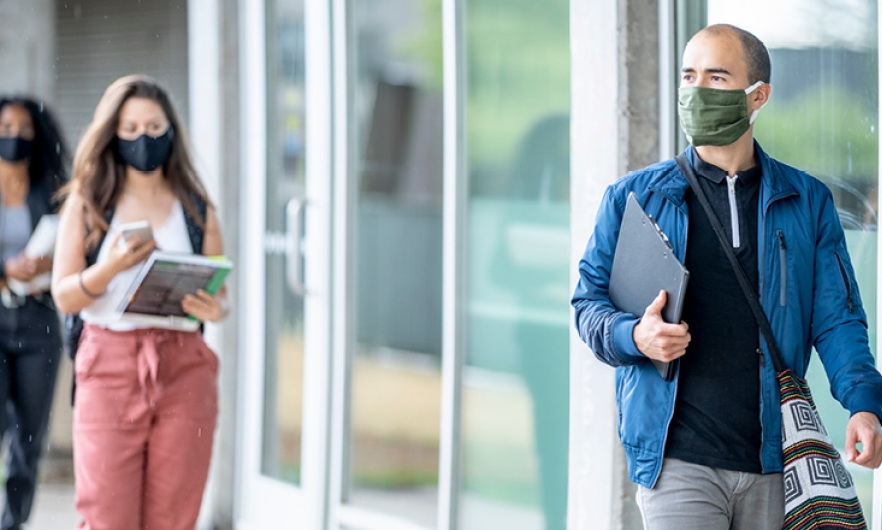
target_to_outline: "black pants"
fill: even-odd
[[[10,309],[0,304],[0,404],[5,404],[5,408],[0,408],[0,431],[9,436],[9,450],[6,468],[5,505],[0,524],[1,529],[16,529],[29,518],[37,483],[38,465],[47,429],[62,346],[59,317],[52,306],[28,297],[22,306]]]

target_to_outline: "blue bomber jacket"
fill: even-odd
[[[804,378],[814,345],[828,375],[833,396],[852,414],[866,410],[882,418],[882,379],[869,348],[867,324],[841,224],[829,189],[822,182],[803,172],[772,159],[755,143],[756,155],[762,169],[758,226],[758,262],[760,299],[787,365]],[[616,310],[609,300],[608,285],[620,225],[628,193],[634,191],[647,213],[653,216],[668,237],[681,263],[686,253],[689,215],[684,197],[689,185],[672,159],[629,174],[607,188],[597,216],[594,232],[579,263],[580,277],[572,299],[577,331],[599,360],[616,368],[616,393],[619,435],[627,456],[631,481],[651,489],[660,474],[668,427],[673,414],[679,374],[678,368],[672,381],[666,383],[634,343],[633,330],[640,318]],[[782,471],[780,403],[776,376],[764,339],[760,338],[764,353],[761,371],[760,409],[762,430],[761,463],[765,473]],[[691,162],[696,154],[691,146],[686,153]],[[760,333],[758,328],[744,331]]]

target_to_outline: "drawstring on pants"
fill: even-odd
[[[149,404],[152,409],[155,405],[155,394],[162,391],[162,386],[158,379],[160,363],[162,356],[162,346],[173,338],[172,334],[165,330],[150,329],[138,334],[137,343],[137,355],[138,377],[144,398]]]

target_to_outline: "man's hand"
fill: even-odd
[[[691,338],[687,323],[669,324],[662,319],[661,311],[666,301],[666,291],[661,291],[654,301],[647,307],[641,321],[634,327],[633,336],[638,349],[646,356],[659,361],[670,362],[684,355]]]
[[[855,413],[850,419],[846,428],[846,454],[847,460],[872,469],[878,468],[882,462],[882,426],[879,419],[875,414],[863,411]],[[862,443],[862,451],[857,450],[856,443]]]

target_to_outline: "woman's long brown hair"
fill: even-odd
[[[192,153],[187,133],[167,92],[151,77],[144,75],[129,75],[119,79],[109,86],[97,105],[93,119],[84,133],[76,150],[73,165],[73,179],[61,192],[61,196],[65,197],[74,192],[79,193],[84,201],[87,233],[86,242],[87,252],[94,249],[102,239],[109,227],[105,219],[106,212],[118,202],[125,179],[125,165],[116,152],[116,134],[121,106],[130,98],[135,97],[149,99],[159,104],[174,129],[172,144],[169,155],[163,166],[163,175],[187,212],[204,228],[205,219],[197,212],[193,199],[198,197],[210,205],[206,191],[194,168]]]

